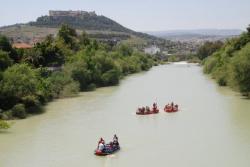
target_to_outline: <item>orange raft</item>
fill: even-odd
[[[135,113],[138,115],[145,115],[158,114],[159,113],[159,109],[155,108],[154,108],[151,110],[145,111],[147,110],[143,110],[143,108],[138,108],[137,112]]]
[[[168,106],[166,105],[164,109],[165,112],[169,113],[178,112],[179,110],[177,105],[176,105],[172,107],[173,106]]]

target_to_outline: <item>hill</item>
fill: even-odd
[[[104,40],[124,40],[132,38],[141,38],[145,40],[157,40],[157,38],[153,36],[149,35],[145,33],[136,32],[125,27],[114,21],[113,20],[101,15],[97,15],[95,12],[75,11],[49,11],[49,15],[39,17],[35,22],[31,22],[24,24],[18,24],[2,27],[0,29],[0,33],[8,37],[15,42],[23,42],[32,44],[42,40],[49,34],[56,35],[60,26],[64,24],[67,24],[73,28],[77,29],[79,33],[84,30],[90,35],[90,37],[99,39]]]

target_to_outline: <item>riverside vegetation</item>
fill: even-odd
[[[27,49],[17,49],[13,48],[7,38],[3,36],[0,37],[0,121],[0,129],[9,127],[3,120],[19,118],[23,119],[28,115],[42,112],[42,105],[56,98],[74,96],[80,91],[90,91],[98,87],[117,85],[122,77],[130,74],[142,71],[149,70],[152,66],[157,64],[157,60],[153,59],[152,57],[126,45],[118,44],[114,46],[105,43],[90,39],[86,33],[78,35],[74,29],[64,24],[60,29],[56,37],[51,36],[47,36],[44,41],[36,44],[33,48]]]
[[[204,69],[204,73],[209,74],[217,81],[220,86],[229,86],[235,90],[240,91],[245,97],[250,97],[250,26],[247,28],[247,32],[242,33],[239,37],[233,38],[227,41],[223,44],[219,43],[220,42],[214,43],[207,43],[199,50],[202,52],[198,52],[198,57],[203,60]]]

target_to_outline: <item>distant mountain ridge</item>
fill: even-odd
[[[147,33],[155,36],[158,37],[177,42],[186,42],[195,44],[199,45],[205,42],[206,41],[218,41],[216,40],[224,41],[229,38],[236,37],[234,36],[239,36],[243,31],[239,29],[196,29],[192,30],[173,30],[165,31],[147,32]]]
[[[160,37],[175,36],[179,36],[186,35],[184,36],[193,35],[210,36],[235,36],[240,35],[243,31],[244,30],[236,29],[195,29],[191,30],[176,30],[158,31],[150,31],[144,33],[146,33]]]

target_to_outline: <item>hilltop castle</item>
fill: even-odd
[[[78,11],[80,10],[76,11],[71,11],[73,10],[65,11],[58,11],[50,10],[49,12],[49,16],[55,17],[66,16],[73,16],[71,17],[80,16],[97,16],[95,12],[95,11],[90,12],[84,11]]]

